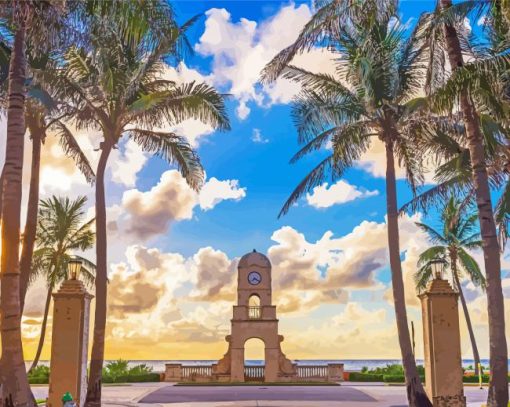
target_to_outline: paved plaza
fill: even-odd
[[[403,407],[407,406],[404,386],[390,386],[378,383],[343,383],[339,386],[178,386],[168,383],[145,383],[126,385],[107,385],[103,387],[103,406],[192,407],[346,407]],[[486,400],[487,390],[471,386],[464,388],[469,407],[480,407]],[[34,386],[33,390],[36,398],[43,399],[47,396],[48,386]]]

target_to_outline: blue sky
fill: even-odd
[[[276,219],[279,211],[293,189],[306,174],[319,161],[320,153],[305,159],[299,164],[289,165],[289,160],[298,149],[297,136],[291,117],[289,104],[279,104],[268,107],[260,107],[250,102],[251,112],[248,118],[241,120],[234,113],[236,102],[231,100],[229,104],[232,122],[232,131],[228,133],[212,133],[198,150],[208,174],[221,179],[237,178],[248,191],[248,195],[242,203],[226,202],[211,212],[202,213],[196,216],[200,224],[200,235],[195,234],[197,219],[175,225],[171,236],[164,248],[190,254],[211,241],[221,242],[222,249],[234,256],[253,247],[264,252],[271,245],[270,236],[276,227],[290,223],[313,240],[319,238],[325,230],[332,228],[337,234],[345,234],[362,220],[369,218],[378,222],[383,221],[385,214],[385,197],[383,193],[377,196],[332,207],[325,210],[317,210],[302,203],[287,214],[284,219]],[[290,2],[268,1],[178,1],[172,4],[180,20],[185,21],[193,15],[215,8],[227,9],[234,23],[243,18],[258,22],[271,17],[284,5],[310,5],[307,1]],[[369,190],[384,191],[384,178],[373,178],[363,170],[354,169],[347,172],[344,178],[351,184],[360,185]],[[407,1],[402,4],[402,21],[417,18],[420,12],[430,9],[432,1]],[[147,167],[141,172],[138,186],[141,190],[148,188],[166,164]],[[211,70],[212,59],[196,54],[186,59],[188,67],[207,73]],[[405,181],[399,181],[399,197],[401,205],[411,198]],[[191,33],[192,43],[197,42],[203,31],[203,19]],[[254,129],[258,129],[267,143],[250,143]]]
[[[291,166],[289,160],[299,147],[291,116],[291,100],[297,88],[286,81],[264,88],[257,82],[260,70],[277,52],[292,42],[311,15],[310,2],[248,1],[189,1],[172,3],[181,23],[199,12],[205,14],[189,33],[196,52],[177,67],[169,67],[165,75],[177,81],[204,81],[231,95],[227,104],[233,130],[220,134],[194,122],[170,129],[188,137],[198,151],[207,174],[206,186],[199,196],[189,189],[179,175],[160,159],[146,156],[134,145],[124,141],[111,158],[106,180],[109,229],[110,301],[107,348],[107,358],[217,358],[225,352],[223,337],[228,332],[235,292],[237,259],[252,248],[268,254],[273,264],[274,297],[280,317],[281,332],[287,337],[283,350],[292,358],[329,358],[398,357],[387,255],[385,216],[384,154],[378,142],[339,182],[330,182],[303,198],[281,220],[276,217],[291,191],[326,152],[320,151]],[[93,212],[93,192],[71,164],[62,157],[51,137],[45,146],[42,174],[43,194],[88,195],[91,216]],[[421,337],[419,304],[411,281],[419,254],[430,245],[413,222],[426,219],[422,214],[401,217],[401,248],[409,315],[418,327],[417,340]],[[487,355],[486,302],[481,292],[465,280],[464,284],[482,354]],[[36,344],[44,286],[33,287],[24,328],[29,353]],[[331,55],[318,49],[295,62],[317,72],[332,72]],[[433,8],[434,1],[407,1],[401,3],[402,21],[414,24],[420,12]],[[98,134],[78,133],[77,137],[93,163],[97,162]],[[399,206],[408,201],[412,196],[399,170],[398,191]],[[463,326],[463,351],[467,358],[471,352]],[[510,267],[507,251],[504,264],[505,274]],[[503,282],[510,295],[510,277]]]

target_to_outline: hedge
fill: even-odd
[[[126,383],[149,382],[160,382],[160,373],[147,373],[140,375],[122,375],[115,378],[115,379],[107,375],[103,376],[103,383]]]
[[[389,383],[404,383],[406,378],[402,375],[386,375],[370,374],[355,372],[349,372],[349,381],[370,382],[377,382],[377,381]],[[479,377],[474,375],[463,376],[463,383],[479,383]],[[483,375],[482,378],[483,383],[487,384],[489,382],[490,376],[488,375]],[[420,376],[422,382],[426,382],[424,376]],[[510,381],[510,375],[509,377],[509,383]]]
[[[49,378],[46,376],[29,376],[28,378],[29,384],[48,384],[49,382]]]
[[[350,372],[349,375],[349,381],[370,382],[382,382],[383,380],[383,375],[381,374],[374,374],[364,373],[354,372]]]
[[[119,376],[114,379],[108,375],[103,376],[103,383],[121,383],[156,382],[160,382],[160,373],[148,373],[141,375],[127,375]],[[29,376],[29,384],[48,384],[50,379],[46,376]]]
[[[405,377],[402,375],[383,375],[383,381],[387,383],[404,383],[405,381]]]

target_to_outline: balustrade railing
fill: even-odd
[[[322,379],[327,380],[328,376],[328,366],[319,365],[315,366],[297,366],[297,373],[298,379],[304,380],[311,379]]]
[[[262,308],[259,306],[252,306],[248,307],[248,318],[251,319],[260,319],[262,315]]]
[[[182,380],[184,381],[193,379],[195,377],[211,377],[212,375],[212,366],[182,366],[181,375],[182,373]]]
[[[171,363],[166,364],[165,381],[174,382],[200,382],[223,381],[228,381],[228,373],[226,379],[224,373],[219,373],[216,371],[217,365],[185,366],[179,363]],[[277,379],[277,381],[319,382],[337,382],[343,380],[343,364],[340,363],[324,365],[296,365],[294,362],[293,366],[295,370],[289,375],[285,376],[284,380]],[[244,365],[244,381],[252,381],[261,382],[265,381],[265,365],[254,366]]]
[[[264,381],[265,371],[265,367],[263,366],[246,366],[245,365],[244,370],[245,381]]]

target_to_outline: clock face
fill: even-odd
[[[258,285],[261,281],[261,276],[258,272],[254,271],[253,271],[248,274],[248,282],[252,285]]]

